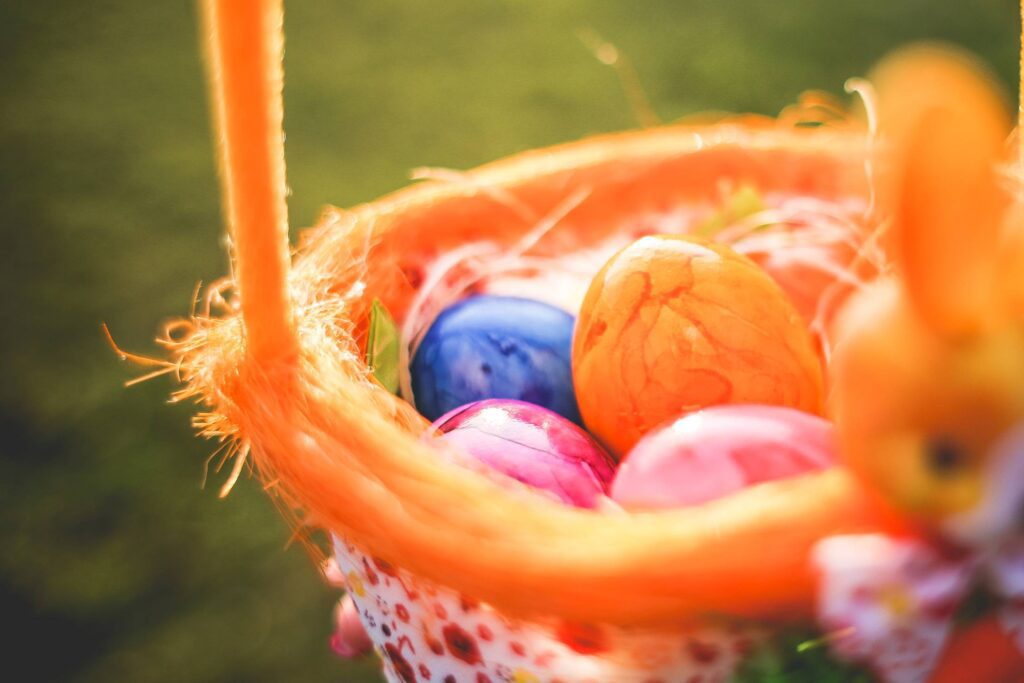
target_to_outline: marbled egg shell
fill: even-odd
[[[587,428],[618,455],[627,452],[647,431],[671,418],[712,405],[732,403],[757,403],[792,407],[820,414],[823,397],[822,370],[808,329],[776,283],[754,263],[725,246],[690,237],[661,235],[641,238],[612,257],[594,279],[583,303],[574,336],[573,373],[580,410]]]
[[[442,433],[438,437],[499,472],[530,486],[548,492],[563,502],[579,507],[592,508],[605,493],[614,475],[614,461],[590,436],[573,423],[545,408],[515,400],[495,399],[477,402],[452,411],[434,423],[433,428]]]
[[[761,482],[787,478],[830,467],[836,462],[833,426],[822,418],[789,408],[759,405],[723,405],[695,412],[654,430],[638,442],[621,463],[612,484],[610,497],[624,507],[631,510],[681,507],[706,502]]]
[[[578,423],[580,418],[573,387],[570,359],[574,319],[571,314],[542,302],[512,297],[482,295],[468,298],[445,309],[432,324],[420,343],[410,365],[411,382],[416,407],[428,419],[435,420],[446,412],[474,401],[492,398],[518,399],[542,406]]]

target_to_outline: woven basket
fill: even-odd
[[[497,260],[555,211],[564,215],[528,252],[535,260],[609,251],[652,231],[685,232],[719,209],[730,188],[752,187],[770,208],[813,202],[821,212],[864,218],[868,202],[865,174],[865,132],[853,126],[806,129],[752,117],[698,127],[684,125],[608,136],[519,155],[446,180],[422,183],[350,211],[331,211],[303,237],[290,280],[303,354],[299,379],[244,364],[240,318],[204,318],[182,348],[187,387],[216,408],[201,421],[208,434],[239,436],[251,446],[262,476],[284,494],[287,505],[338,535],[338,562],[349,578],[350,590],[395,680],[410,680],[407,668],[466,679],[469,671],[516,680],[672,681],[702,673],[707,681],[724,680],[753,635],[736,617],[809,617],[813,595],[808,549],[831,529],[874,530],[880,523],[838,472],[773,484],[697,509],[634,518],[563,509],[525,491],[511,490],[441,460],[419,439],[427,423],[370,379],[360,346],[370,303],[379,298],[400,322],[448,254],[474,245]],[[453,623],[468,653],[438,645]],[[531,567],[527,551],[547,546],[554,552]],[[500,545],[500,555],[522,558],[513,566],[487,553],[488,544]],[[762,544],[778,548],[768,557],[756,552]],[[481,604],[472,615],[459,605]]]
[[[550,266],[571,262],[578,286],[599,268],[604,257],[645,233],[687,233],[715,214],[732,191],[749,187],[792,228],[798,247],[802,229],[830,220],[851,228],[820,247],[821,259],[841,270],[853,267],[873,224],[871,136],[864,127],[841,118],[823,126],[814,106],[791,111],[781,120],[747,117],[604,136],[515,156],[469,172],[445,174],[351,210],[331,210],[303,237],[289,265],[269,232],[239,232],[238,269],[244,297],[230,296],[230,282],[212,289],[204,312],[172,326],[165,340],[185,385],[177,398],[196,397],[206,408],[196,420],[201,433],[235,443],[238,468],[251,456],[268,489],[300,526],[330,531],[338,564],[392,681],[724,682],[759,639],[781,625],[812,622],[819,579],[810,559],[817,543],[831,535],[898,532],[905,523],[845,468],[765,483],[693,508],[640,514],[572,509],[438,453],[423,437],[427,424],[411,406],[375,381],[363,359],[370,304],[379,299],[399,322],[422,317],[465,290],[527,287]],[[833,270],[782,268],[773,273],[817,328],[823,355],[828,353],[828,323],[815,315],[834,288]],[[255,94],[274,54],[247,55],[243,25],[234,54],[227,34],[214,59],[230,75],[252,63]],[[227,108],[228,168],[245,174],[231,125],[241,126],[240,142],[259,140],[259,126],[247,132]],[[770,271],[786,263],[786,241],[748,252]],[[562,290],[535,288],[569,309],[579,306],[582,290],[571,283]],[[273,143],[265,176],[284,181]],[[272,138],[281,113],[272,106],[268,118]],[[235,197],[231,206],[235,223],[246,209]]]

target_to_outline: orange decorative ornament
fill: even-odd
[[[594,279],[583,302],[574,337],[573,373],[579,405],[586,426],[621,457],[647,431],[671,418],[712,405],[732,403],[757,403],[785,406],[820,415],[823,399],[822,369],[809,332],[797,311],[773,280],[754,263],[726,246],[691,237],[660,235],[641,238],[613,256]]]

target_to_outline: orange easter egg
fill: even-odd
[[[590,431],[621,456],[646,432],[669,419],[716,404],[755,403],[785,406],[820,415],[823,399],[822,369],[807,327],[778,285],[756,264],[723,245],[691,237],[660,235],[641,238],[613,256],[596,275],[585,297],[573,338],[573,377],[582,418]]]

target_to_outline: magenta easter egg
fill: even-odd
[[[824,419],[790,408],[761,405],[724,405],[709,408],[688,415],[654,430],[638,442],[621,463],[611,486],[610,497],[624,507],[632,510],[682,507],[706,502],[758,483],[796,476],[830,467],[836,461],[832,425]]]
[[[547,492],[567,504],[584,508],[595,508],[600,497],[606,494],[615,472],[614,460],[588,434],[570,421],[551,411],[536,405],[508,399],[489,399],[462,406],[442,416],[433,425],[441,440],[501,473],[530,486]]]

